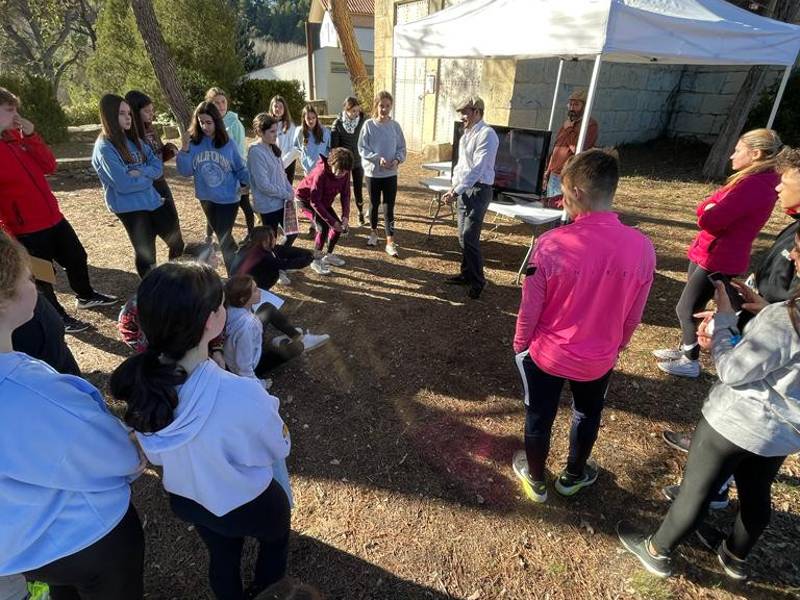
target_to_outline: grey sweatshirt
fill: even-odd
[[[250,185],[255,211],[262,214],[275,212],[284,208],[284,201],[293,199],[294,195],[292,186],[288,180],[281,159],[275,155],[273,151],[259,141],[250,145],[247,156],[247,167],[250,174]]]
[[[734,346],[731,338],[736,332],[736,315],[718,314],[714,317],[714,332],[712,338],[712,354],[720,381],[714,385],[702,410],[705,419],[715,430],[737,446],[761,456],[784,456],[800,451],[800,342],[800,338],[792,325],[786,303],[774,303],[765,308],[747,325],[744,337]]]
[[[365,176],[373,178],[387,178],[397,175],[397,168],[389,169],[380,166],[380,159],[384,158],[388,161],[397,160],[401,163],[406,159],[406,145],[402,130],[398,123],[392,119],[382,123],[375,119],[369,119],[364,124],[359,135],[358,148],[362,161]]]

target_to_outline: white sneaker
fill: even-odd
[[[700,366],[698,360],[692,360],[683,355],[681,358],[671,361],[657,363],[658,368],[667,373],[673,375],[690,378],[697,378],[700,373]]]
[[[278,284],[286,286],[291,285],[291,280],[288,276],[286,272],[282,270],[279,271],[278,280]]]
[[[338,256],[333,254],[328,253],[322,258],[322,262],[329,266],[341,267],[345,265],[345,260]]]
[[[388,255],[392,257],[397,257],[398,255],[398,251],[396,246],[393,242],[391,243],[387,243],[385,247],[385,250]]]
[[[378,242],[378,237],[373,231],[369,236],[367,243],[368,246],[377,246]]]
[[[675,349],[659,349],[652,351],[652,354],[658,359],[662,361],[671,361],[680,359],[684,355],[683,351],[679,348]]]
[[[330,268],[320,259],[314,259],[311,264],[311,267],[313,271],[321,275],[330,275],[331,273]]]
[[[330,340],[330,336],[327,334],[313,334],[308,331],[306,331],[302,337],[302,342],[304,347],[304,351],[307,352],[325,344]]]

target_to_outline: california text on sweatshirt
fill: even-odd
[[[249,177],[245,163],[234,142],[230,140],[220,148],[216,148],[212,138],[204,135],[199,144],[190,143],[188,151],[179,151],[176,160],[176,166],[179,174],[187,177],[194,176],[195,195],[199,200],[222,204],[231,204],[238,203],[240,185],[249,185]]]

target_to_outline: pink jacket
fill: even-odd
[[[775,188],[780,180],[780,175],[772,170],[747,176],[732,188],[723,187],[699,204],[697,210],[699,231],[688,250],[688,258],[704,269],[731,275],[735,275],[745,272],[749,265],[752,243],[770,216],[777,198]]]
[[[325,156],[321,156],[313,168],[305,177],[296,189],[295,196],[311,207],[328,225],[333,226],[338,220],[333,210],[334,199],[339,194],[342,208],[342,220],[349,218],[350,204],[350,172],[341,178],[334,176]]]
[[[549,231],[537,239],[523,288],[514,341],[514,350],[517,354],[527,349],[536,365],[549,374],[579,381],[591,381],[599,378],[614,367],[619,353],[627,344],[641,319],[655,271],[655,251],[649,239],[636,229],[621,224],[617,214],[609,211],[590,213],[578,217],[573,224]]]

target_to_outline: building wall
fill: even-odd
[[[249,79],[282,80],[288,81],[295,80],[300,82],[303,93],[307,95],[310,88],[308,80],[308,64],[306,55],[301,56],[282,63],[250,72],[245,77]]]
[[[354,93],[351,80],[347,70],[343,54],[339,48],[326,47],[316,50],[313,55],[315,86],[315,100],[323,100],[327,102],[328,111],[332,113],[338,112],[344,99]],[[361,51],[368,73],[372,72],[374,65],[373,53]]]

